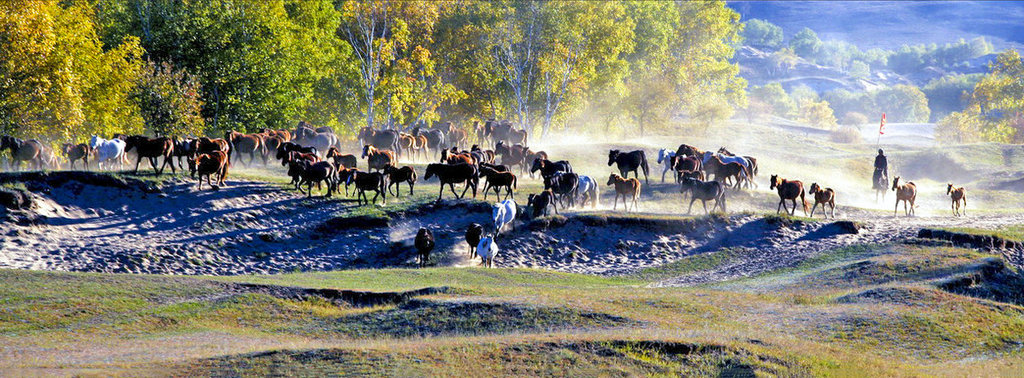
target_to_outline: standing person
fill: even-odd
[[[873,184],[873,188],[876,192],[876,203],[878,200],[878,195],[880,192],[884,201],[884,195],[888,188],[888,181],[887,158],[884,154],[883,150],[879,148],[878,154],[875,158],[874,165],[874,172],[872,180]]]

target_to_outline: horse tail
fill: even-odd
[[[512,178],[512,183],[511,181],[512,187],[513,189],[517,190],[517,177],[513,175]]]
[[[647,159],[645,153],[641,149],[640,153],[641,161],[641,166],[645,175],[645,177],[647,177],[649,173],[649,168]]]
[[[801,200],[803,203],[803,208],[805,212],[805,215],[809,210],[809,204],[807,200],[805,199],[805,195],[803,190],[801,190],[800,193]]]

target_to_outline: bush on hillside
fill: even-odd
[[[868,123],[868,119],[866,115],[858,112],[848,112],[843,115],[841,119],[840,124],[846,126],[856,126]]]

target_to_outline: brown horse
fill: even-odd
[[[370,145],[365,145],[361,157],[368,160],[368,169],[371,169],[379,171],[390,165],[394,164],[395,160],[393,151],[387,150],[380,150]]]
[[[678,148],[676,152],[676,156],[693,156],[697,157],[704,156],[704,151],[692,146],[685,144],[681,144]]]
[[[504,199],[508,199],[510,196],[514,201],[514,190],[517,189],[517,178],[512,172],[500,172],[488,167],[482,166],[479,169],[480,174],[486,178],[487,182],[483,190],[484,194],[484,200],[486,200],[489,189],[493,188],[495,190],[496,196],[499,196],[501,188],[505,188],[506,193]]]
[[[455,126],[453,122],[448,123],[447,137],[447,141],[449,145],[456,146],[465,146],[468,141],[468,135],[466,131],[460,128]]]
[[[431,231],[426,228],[420,228],[414,240],[414,245],[417,250],[417,255],[418,265],[421,267],[425,267],[428,262],[430,253],[434,248],[436,244],[435,239]]]
[[[896,176],[893,181],[893,184],[891,190],[896,192],[897,197],[896,204],[894,208],[894,216],[896,215],[900,201],[904,201],[905,215],[909,216],[915,215],[915,204],[917,191],[916,186],[913,182],[908,182],[903,185],[899,185],[900,176]]]
[[[215,151],[198,155],[195,160],[196,170],[198,173],[199,190],[202,190],[202,178],[206,175],[207,183],[215,190],[219,189],[219,185],[223,186],[227,175],[229,166],[228,161],[227,154],[221,151]],[[211,182],[211,175],[218,175],[217,181],[218,185],[215,185]]]
[[[328,149],[325,159],[332,160],[337,165],[339,169],[346,168],[357,168],[357,157],[352,154],[342,154],[337,148],[332,146],[332,147]]]
[[[229,153],[229,158],[235,154],[248,154],[250,157],[250,162],[247,164],[239,157],[238,162],[244,165],[251,165],[258,154],[265,155],[265,147],[262,134],[245,134],[234,131],[227,131],[224,139],[228,141],[232,147]]]
[[[816,183],[812,183],[809,190],[809,194],[814,195],[815,203],[811,210],[810,216],[813,217],[814,212],[820,203],[826,215],[825,216],[826,220],[831,212],[832,219],[835,219],[835,199],[836,195],[834,190],[831,188],[822,188]],[[827,206],[831,207],[830,213],[828,212]]]
[[[408,184],[410,195],[414,194],[414,186],[417,180],[417,173],[411,166],[405,166],[398,168],[392,165],[390,165],[384,168],[383,173],[387,175],[388,181],[387,187],[390,191],[394,187],[395,189],[393,193],[396,197],[400,195],[400,184],[404,182]]]
[[[137,159],[135,169],[135,174],[138,174],[139,166],[142,158],[147,158],[158,176],[161,175],[166,166],[170,165],[173,173],[176,173],[176,168],[172,161],[173,157],[174,141],[168,137],[150,138],[139,135],[126,137],[126,146],[125,153],[134,149],[137,151]],[[163,164],[157,170],[157,160],[160,156],[164,158]]]
[[[947,183],[947,195],[951,196],[952,204],[951,206],[954,216],[961,216],[961,200],[963,203],[963,210],[962,215],[966,215],[966,191],[964,187],[954,188],[952,183]]]
[[[777,212],[778,213],[785,209],[790,216],[794,215],[796,208],[796,199],[799,197],[803,204],[803,209],[806,217],[809,210],[809,205],[805,198],[803,186],[802,182],[795,180],[791,181],[781,178],[776,175],[772,175],[770,190],[777,190],[780,200]],[[791,200],[793,204],[792,210],[789,210],[785,203],[786,200]]]
[[[416,138],[410,134],[409,134],[400,131],[397,143],[398,145],[397,150],[400,156],[408,152],[408,153],[412,155],[410,159],[414,160],[416,151],[415,146],[416,142],[415,141]]]
[[[715,180],[725,184],[729,178],[735,180],[734,188],[738,191],[742,187],[744,183],[749,181],[750,177],[749,172],[745,166],[739,163],[734,162],[726,163],[721,160],[718,156],[712,156],[705,167],[706,171],[710,175],[714,174]]]
[[[614,185],[616,193],[615,201],[613,203],[613,210],[617,209],[617,201],[620,196],[623,197],[624,204],[628,213],[629,210],[629,202],[631,199],[634,211],[636,211],[638,206],[638,201],[641,191],[641,182],[636,178],[632,178],[626,179],[618,174],[612,173],[606,185]]]
[[[518,166],[520,167],[520,172],[523,173],[526,168],[526,164],[531,163],[525,160],[525,150],[522,145],[513,145],[509,146],[502,141],[499,141],[495,146],[494,151],[496,155],[501,156],[501,164],[511,167]]]
[[[281,136],[277,135],[269,135],[265,134],[263,137],[263,143],[264,147],[262,153],[263,164],[267,165],[270,158],[272,154],[275,154],[278,149],[285,141]]]
[[[71,168],[73,171],[76,160],[82,160],[86,170],[88,170],[88,164],[89,158],[92,153],[92,149],[85,143],[76,145],[66,143],[62,145],[62,151],[64,155],[68,160]]]
[[[13,164],[15,169],[20,169],[21,161],[26,161],[34,164],[37,170],[42,169],[44,163],[43,154],[43,144],[35,140],[28,140],[24,141],[9,135],[0,136],[0,153],[4,150],[9,150],[11,154]]]

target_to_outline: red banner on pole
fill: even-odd
[[[884,131],[883,130],[886,125],[886,117],[885,113],[883,113],[881,119],[879,130],[879,135],[884,135]]]

